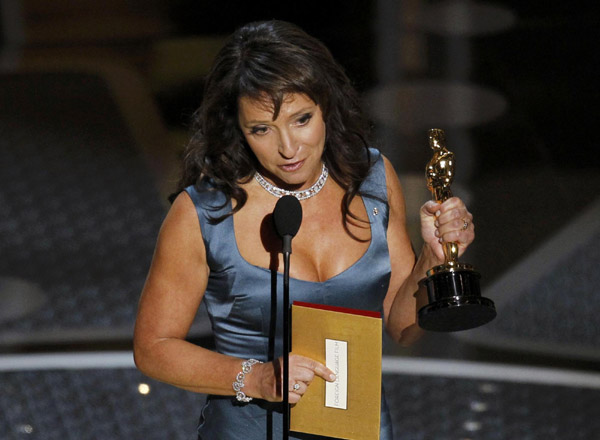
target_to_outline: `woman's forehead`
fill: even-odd
[[[273,120],[277,119],[280,113],[293,113],[297,110],[309,106],[314,106],[315,104],[313,100],[304,94],[296,93],[289,93],[282,97],[280,108],[276,108],[276,104],[271,96],[262,93],[258,98],[247,96],[240,97],[238,101],[238,113],[246,119],[253,119],[259,116],[261,120],[269,118]]]

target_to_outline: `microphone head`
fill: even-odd
[[[281,237],[287,236],[294,237],[298,232],[302,219],[302,208],[300,203],[297,198],[291,195],[287,195],[280,198],[277,202],[273,212],[273,220],[277,234]]]

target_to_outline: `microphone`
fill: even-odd
[[[297,233],[300,227],[302,220],[302,208],[298,199],[291,195],[285,195],[278,200],[273,212],[273,220],[276,231],[283,241],[282,249],[284,260],[283,297],[283,380],[281,389],[282,393],[284,409],[283,414],[283,440],[289,440],[290,416],[290,410],[288,389],[289,377],[290,326],[289,285],[289,277],[290,255],[292,252],[291,243],[292,239]]]
[[[276,231],[283,241],[283,253],[292,253],[291,243],[292,239],[297,233],[302,221],[302,208],[300,203],[297,198],[291,195],[285,195],[278,200],[273,212],[273,219]]]

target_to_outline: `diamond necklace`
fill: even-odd
[[[323,162],[321,174],[315,183],[311,187],[304,190],[294,191],[286,190],[273,185],[266,180],[260,173],[256,172],[254,176],[255,180],[269,193],[279,198],[285,195],[291,195],[295,197],[299,200],[304,200],[314,196],[319,193],[326,183],[328,176],[328,169]]]

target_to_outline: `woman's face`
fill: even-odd
[[[238,118],[241,129],[249,146],[255,155],[261,167],[260,172],[267,179],[276,185],[289,189],[300,190],[310,187],[320,176],[322,165],[321,159],[324,148],[326,129],[320,107],[304,94],[289,94],[283,101],[277,118],[273,121],[273,109],[269,100],[259,101],[243,97],[238,101]]]

